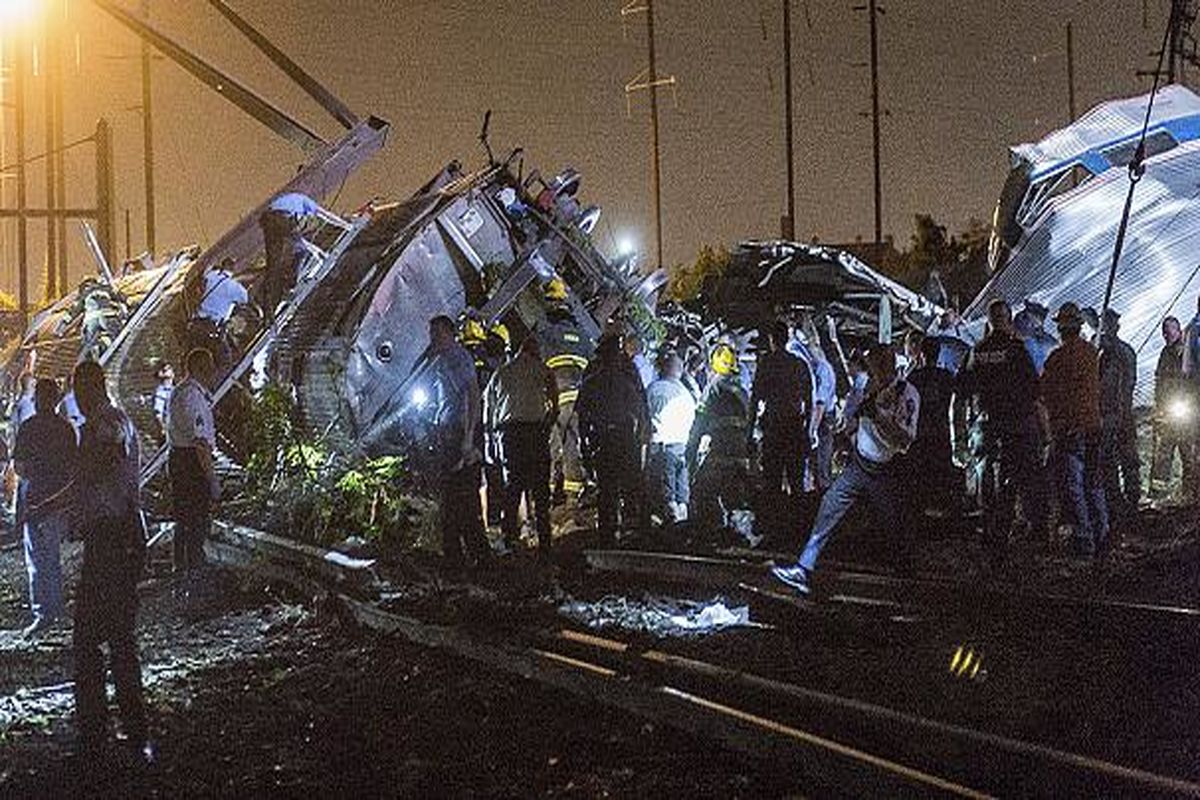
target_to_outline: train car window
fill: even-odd
[[[1101,153],[1112,167],[1125,167],[1132,161],[1138,143],[1136,139],[1110,147]],[[1157,131],[1147,136],[1146,143],[1146,159],[1150,158],[1173,149],[1179,142],[1167,131]]]
[[[1087,168],[1080,164],[1076,164],[1059,172],[1046,176],[1033,184],[1028,191],[1017,218],[1021,226],[1028,226],[1041,214],[1049,200],[1083,185],[1094,176]]]

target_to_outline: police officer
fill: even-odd
[[[1141,491],[1140,464],[1136,438],[1136,426],[1133,414],[1133,396],[1137,375],[1137,357],[1133,348],[1119,337],[1119,314],[1111,308],[1104,310],[1101,329],[1100,350],[1101,411],[1103,426],[1103,462],[1106,498],[1110,516],[1115,521],[1128,522],[1136,512]]]
[[[451,570],[464,567],[464,547],[480,566],[488,560],[489,549],[484,532],[480,494],[482,453],[482,403],[474,362],[468,351],[457,341],[455,324],[448,316],[440,315],[430,320],[429,327],[430,378],[433,385],[435,447],[441,470],[441,507],[444,557]]]
[[[636,372],[623,352],[620,337],[614,333],[605,333],[597,345],[596,356],[583,381],[576,406],[584,456],[594,473],[598,486],[597,510],[599,533],[615,539],[620,530],[638,530],[644,526],[642,489],[641,448],[648,438],[649,424],[646,400]]]
[[[988,333],[973,350],[959,382],[964,395],[974,397],[983,416],[983,475],[980,493],[983,506],[985,539],[994,556],[1002,555],[1010,538],[1018,496],[1035,537],[1046,536],[1045,501],[1039,479],[1041,470],[1040,421],[1038,408],[1039,380],[1027,348],[1013,330],[1011,309],[1007,302],[996,298],[988,306]]]
[[[171,397],[167,424],[169,452],[168,468],[172,486],[172,498],[176,525],[173,542],[174,570],[185,594],[192,589],[191,582],[204,563],[204,542],[211,530],[211,504],[219,495],[219,483],[214,469],[215,429],[210,391],[216,379],[216,368],[211,353],[205,349],[193,349],[186,357],[186,377],[175,389]]]
[[[693,492],[696,519],[703,526],[732,527],[733,513],[746,508],[749,500],[748,479],[750,467],[746,444],[749,421],[749,398],[742,386],[736,353],[728,343],[720,343],[714,348],[709,360],[714,378],[709,384],[697,413],[692,438],[692,448],[702,451],[693,459],[697,464]]]
[[[279,305],[290,293],[295,284],[306,252],[301,231],[306,220],[313,217],[340,222],[337,217],[324,209],[308,196],[297,192],[288,192],[275,197],[259,220],[264,238],[266,265],[266,273],[262,281],[263,312],[268,321],[273,320]]]
[[[786,480],[791,498],[798,498],[803,491],[803,466],[807,459],[809,443],[809,411],[812,395],[812,380],[810,371],[803,361],[787,351],[790,333],[787,323],[777,319],[767,330],[767,352],[760,354],[756,368],[751,401],[751,414],[759,415],[759,424],[762,430],[761,461],[764,503],[777,517],[786,516],[787,506],[783,486]]]
[[[232,365],[233,354],[228,335],[228,323],[238,305],[246,305],[249,301],[248,292],[232,274],[233,262],[227,258],[217,267],[206,272],[204,276],[203,293],[188,327],[188,342],[191,349],[204,348],[212,354],[219,374],[224,374]]]
[[[109,401],[102,369],[96,361],[83,361],[74,370],[73,386],[81,410],[85,416],[78,453],[77,510],[84,546],[81,580],[76,595],[74,630],[76,712],[84,762],[94,766],[103,755],[107,729],[104,657],[100,645],[107,643],[123,730],[133,756],[142,763],[151,759],[137,647],[134,632],[137,603],[136,587],[143,567],[145,552],[138,488],[139,448],[137,434],[129,418]]]
[[[1191,492],[1194,454],[1192,430],[1196,423],[1196,400],[1183,373],[1184,346],[1181,325],[1177,318],[1170,316],[1162,321],[1163,346],[1158,359],[1155,372],[1155,444],[1151,475],[1151,493],[1159,497],[1167,495],[1175,453],[1179,452],[1182,471],[1182,487],[1184,495]]]
[[[489,427],[498,433],[504,482],[502,528],[507,544],[515,547],[520,532],[519,509],[522,496],[526,499],[530,515],[535,521],[540,552],[548,553],[552,543],[550,520],[550,465],[549,430],[551,417],[557,409],[557,384],[554,374],[543,362],[538,338],[531,333],[522,343],[516,356],[494,373],[484,393],[484,413]]]

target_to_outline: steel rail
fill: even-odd
[[[627,657],[634,657],[656,664],[769,694],[793,698],[820,706],[854,713],[873,720],[897,724],[913,729],[913,733],[934,733],[1020,756],[1037,758],[1060,766],[1087,771],[1106,778],[1133,783],[1145,789],[1200,797],[1200,783],[1167,776],[1085,755],[969,727],[932,719],[861,700],[757,675],[741,670],[669,653],[659,649],[640,650],[626,642],[564,628],[554,635],[559,639]]]
[[[906,587],[919,586],[932,589],[967,590],[978,604],[983,597],[1033,603],[1045,603],[1082,609],[1101,608],[1120,611],[1142,612],[1188,619],[1200,619],[1200,608],[1188,606],[1159,604],[1110,598],[1080,597],[1059,593],[1012,590],[984,586],[974,582],[943,578],[921,577],[905,577],[869,571],[857,565],[850,568],[834,569],[828,573],[828,581],[888,587]],[[769,563],[737,559],[653,551],[592,549],[584,552],[589,565],[597,569],[652,576],[681,578],[698,577],[700,572],[710,572],[705,582],[716,581],[720,575],[767,575],[770,567]]]

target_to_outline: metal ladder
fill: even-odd
[[[370,223],[371,213],[367,211],[347,220],[339,218],[339,222],[326,221],[342,228],[342,232],[328,251],[324,251],[306,240],[307,255],[300,268],[296,285],[290,298],[285,301],[270,324],[259,333],[235,365],[212,392],[212,403],[214,407],[241,379],[253,365],[257,357],[273,344],[280,332],[301,308],[314,290],[323,282],[358,235]],[[167,463],[170,448],[165,442],[149,461],[144,464],[140,473],[139,487],[144,487]]]

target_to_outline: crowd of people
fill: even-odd
[[[594,485],[599,535],[613,539],[644,528],[687,524],[738,530],[752,546],[766,533],[799,533],[797,508],[808,497],[818,508],[797,563],[776,568],[777,577],[805,594],[820,554],[852,508],[861,505],[909,530],[969,510],[969,498],[982,509],[982,541],[990,558],[1001,561],[1018,541],[1044,551],[1068,528],[1067,550],[1081,557],[1104,556],[1118,531],[1133,519],[1144,492],[1133,400],[1137,374],[1137,354],[1120,336],[1120,314],[1109,308],[1101,315],[1066,302],[1054,314],[1032,302],[1015,315],[1007,302],[996,299],[988,308],[986,329],[977,339],[951,311],[924,332],[910,332],[900,348],[875,343],[847,354],[841,384],[811,321],[766,320],[751,351],[719,340],[698,360],[693,348],[664,346],[650,359],[643,342],[619,329],[605,332],[585,370],[573,406],[585,474]],[[491,557],[478,492],[488,462],[488,496],[496,501],[505,550],[515,547],[526,511],[543,552],[552,545],[549,517],[552,432],[561,406],[555,380],[531,333],[511,361],[481,377],[447,317],[431,322],[439,436],[444,460],[447,554],[460,565],[464,548],[477,560]],[[1155,453],[1148,478],[1152,493],[1164,495],[1176,455],[1182,464],[1184,492],[1192,490],[1195,429],[1188,423],[1200,384],[1200,324],[1163,320],[1164,345],[1156,374]]]

